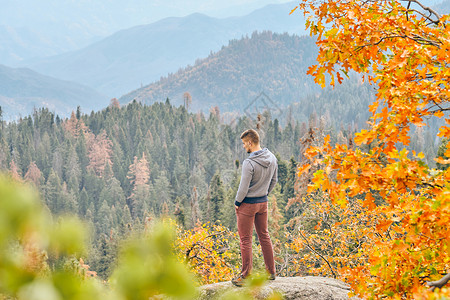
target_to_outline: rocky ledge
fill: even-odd
[[[322,277],[277,277],[275,281],[269,281],[264,285],[254,299],[265,299],[275,291],[276,291],[282,294],[286,300],[292,299],[317,300],[345,300],[350,299],[348,294],[350,291],[350,287],[341,281],[335,279]],[[201,289],[201,295],[199,299],[218,299],[224,293],[230,291],[238,291],[243,289],[241,288],[233,286],[231,282],[222,282],[203,286]],[[352,297],[351,299],[357,299],[356,297]]]

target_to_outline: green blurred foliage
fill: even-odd
[[[86,224],[81,221],[77,218],[72,216],[60,217],[56,225],[51,228],[50,233],[50,249],[56,253],[68,255],[74,254],[83,255],[85,254],[87,238],[87,234],[88,230]]]
[[[128,240],[125,244],[119,259],[120,263],[115,272],[111,281],[113,288],[109,288],[106,283],[97,279],[81,259],[74,258],[85,253],[87,237],[86,224],[72,216],[60,217],[55,224],[38,199],[36,191],[24,184],[2,175],[0,179],[0,299],[53,300],[67,299],[74,300],[99,299],[121,300],[130,299],[148,299],[151,295],[165,294],[177,299],[192,299],[196,293],[194,281],[184,265],[178,262],[172,250],[173,230],[162,224],[156,224],[151,232],[144,236]],[[49,268],[47,253],[58,258],[62,262]]]
[[[153,225],[151,232],[143,235],[129,239],[125,244],[119,257],[119,265],[112,276],[111,283],[114,289],[118,291],[125,299],[130,300],[148,299],[150,297],[161,294],[169,296],[175,299],[193,299],[197,292],[193,277],[182,263],[178,262],[174,253],[172,246],[174,239],[174,229],[163,223]]]
[[[53,224],[51,215],[44,209],[35,192],[31,187],[16,181],[5,175],[0,175],[0,297],[8,298],[33,300],[44,299],[48,300],[59,299],[100,299],[109,293],[100,282],[93,278],[87,278],[80,272],[65,268],[50,270],[47,261],[47,253],[51,252],[65,260],[69,260],[71,256],[82,253],[85,246],[85,225],[74,218],[61,218],[57,224]]]
[[[48,236],[43,234],[48,225],[47,219],[44,214],[34,193],[26,186],[22,184],[16,183],[8,177],[2,176],[0,179],[0,291],[14,294],[18,292],[21,286],[25,285],[33,281],[36,276],[36,271],[26,266],[28,262],[26,248],[22,245],[32,243],[40,243],[44,246],[48,240]]]
[[[0,247],[3,249],[12,239],[16,239],[20,237],[26,236],[43,231],[48,223],[46,222],[50,216],[45,215],[34,192],[27,186],[15,182],[11,179],[3,175],[0,179]]]

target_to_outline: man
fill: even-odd
[[[232,283],[237,286],[242,286],[244,280],[249,274],[252,268],[252,243],[253,225],[254,223],[262,251],[266,268],[269,273],[269,280],[275,280],[275,268],[272,243],[268,231],[268,195],[274,187],[277,181],[277,171],[278,167],[276,158],[267,148],[261,149],[259,135],[254,129],[249,129],[242,133],[241,138],[244,149],[251,155],[242,163],[242,175],[238,191],[235,200],[235,207],[237,218],[238,233],[240,238],[240,245],[242,261],[242,269],[240,275],[232,279]]]

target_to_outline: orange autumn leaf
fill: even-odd
[[[305,164],[301,166],[298,169],[298,176],[302,175],[301,174],[309,171],[311,167],[311,165],[307,164]]]
[[[295,10],[299,7],[297,5],[295,8],[290,11],[289,15],[290,15],[295,11],[297,11]]]

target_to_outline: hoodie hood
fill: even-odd
[[[270,151],[266,148],[263,149],[258,151],[256,151],[250,154],[249,159],[257,163],[262,166],[262,167],[267,168],[270,166],[273,161],[273,156]]]

